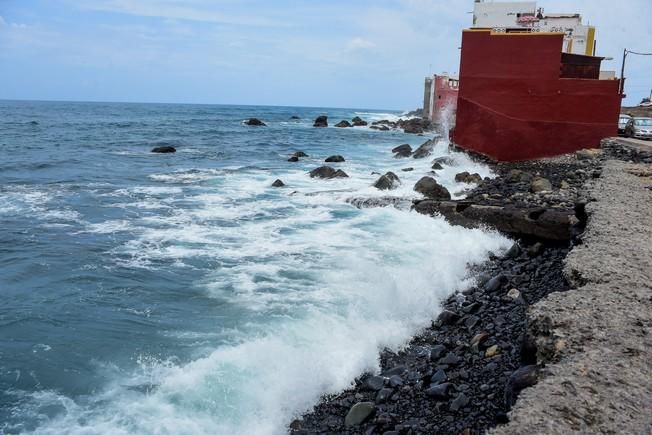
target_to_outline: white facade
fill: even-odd
[[[564,40],[563,51],[567,53],[586,55],[594,55],[595,43],[595,27],[582,24],[582,18],[580,14],[545,14],[542,8],[537,8],[537,2],[514,2],[479,0],[475,0],[473,27],[478,28],[491,28],[498,32],[516,29],[533,32],[547,32],[564,33]]]

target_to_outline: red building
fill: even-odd
[[[508,161],[526,160],[572,152],[584,148],[598,147],[602,138],[616,135],[621,99],[619,92],[619,80],[599,80],[602,57],[562,53],[564,33],[514,32],[506,31],[498,33],[488,29],[472,29],[463,32],[461,53],[460,82],[455,128],[451,135],[455,145],[486,155],[495,160]]]
[[[434,75],[431,81],[432,91],[431,89],[428,115],[432,121],[438,124],[450,124],[454,121],[459,89],[459,80],[446,74],[442,75]]]

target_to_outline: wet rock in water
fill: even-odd
[[[434,140],[428,140],[418,147],[414,152],[412,156],[413,158],[417,159],[424,158],[432,154],[434,148],[435,142]]]
[[[404,365],[398,365],[388,370],[384,372],[383,371],[383,375],[387,377],[390,377],[394,375],[401,375],[407,371],[407,367]]]
[[[299,157],[295,156],[291,156],[288,160],[288,162],[297,162],[299,161]]]
[[[389,386],[393,388],[396,388],[403,385],[404,382],[400,375],[394,375],[389,378]]]
[[[309,157],[305,152],[301,151],[297,151],[291,156],[299,158],[305,157]]]
[[[470,400],[464,393],[460,393],[453,401],[450,406],[451,411],[457,412],[458,411],[469,404]]]
[[[368,123],[360,118],[360,117],[357,116],[352,119],[352,125],[355,126],[364,126],[368,125]]]
[[[434,178],[425,176],[421,178],[414,187],[414,190],[422,194],[428,198],[436,200],[450,200],[451,196],[446,188],[438,184]]]
[[[325,179],[340,178],[345,178],[349,176],[342,170],[336,170],[329,166],[322,166],[313,170],[309,174],[311,178],[321,178]]]
[[[325,161],[325,162],[332,163],[336,163],[345,162],[345,159],[340,155],[335,155],[328,157]]]
[[[410,172],[414,170],[414,168],[410,167],[406,168],[401,169],[402,172]]]
[[[297,120],[302,119],[298,116],[294,115],[289,118],[292,120]]]
[[[534,193],[545,192],[553,191],[551,182],[547,178],[537,177],[533,179],[530,185],[530,192]]]
[[[443,401],[448,399],[448,393],[451,387],[451,383],[443,383],[431,387],[426,390],[426,395],[430,398],[437,400]]]
[[[159,146],[154,148],[150,151],[153,153],[174,153],[176,152],[176,148],[172,146]]]
[[[394,158],[401,158],[410,157],[412,154],[412,147],[408,144],[403,144],[392,149],[392,153],[396,154],[395,155]]]
[[[272,183],[272,187],[283,187],[286,185],[281,181],[283,180],[277,179]]]
[[[520,368],[511,374],[507,382],[505,389],[505,405],[509,408],[514,404],[520,392],[524,389],[532,386],[536,384],[538,380],[540,367],[536,365],[528,365]]]
[[[369,376],[362,382],[362,389],[372,391],[377,391],[381,390],[384,386],[385,378],[381,376]]]
[[[437,162],[436,162],[432,165],[432,169],[435,170],[442,170],[444,169],[441,163]]]
[[[350,124],[347,120],[343,120],[336,124],[335,123],[335,127],[341,128],[345,128],[352,127],[351,122]]]
[[[398,176],[394,173],[390,171],[383,175],[374,183],[374,187],[380,190],[391,190],[396,188],[400,184],[400,180]]]
[[[430,128],[430,123],[427,119],[419,118],[413,118],[405,120],[400,120],[397,124],[401,127],[405,133],[418,134],[422,134],[426,129]]]
[[[323,115],[319,116],[314,120],[313,128],[314,127],[320,127],[318,128],[328,127],[328,120],[327,116]]]
[[[452,157],[446,156],[440,156],[442,157],[435,158],[432,162],[433,165],[437,163],[441,164],[442,165],[447,165],[449,166],[454,164],[454,160]]]
[[[250,118],[244,122],[245,125],[252,126],[268,126],[264,122],[256,118]]]
[[[469,183],[469,184],[473,183],[478,184],[482,182],[483,180],[481,176],[477,173],[471,174],[469,172],[465,171],[460,173],[456,174],[455,179],[456,182]]]
[[[352,406],[345,418],[345,426],[347,427],[356,426],[361,424],[365,421],[372,416],[375,411],[375,406],[373,402],[359,402]]]
[[[388,126],[384,125],[374,125],[370,126],[370,129],[382,131],[389,131],[390,129]]]

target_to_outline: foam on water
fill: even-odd
[[[433,176],[456,197],[464,197],[467,186],[454,181],[455,174],[462,171],[493,177],[489,169],[461,154],[449,153],[446,142],[438,142],[431,157],[423,159],[393,159],[389,149],[408,140],[414,148],[425,139],[396,132],[381,133],[363,129],[312,129],[312,120],[322,109],[304,109],[299,122],[286,122],[297,109],[109,106],[121,115],[115,119],[137,123],[114,132],[117,151],[99,155],[108,134],[86,126],[102,124],[106,108],[92,105],[100,115],[79,122],[83,106],[41,111],[67,140],[59,144],[80,160],[72,167],[35,181],[33,173],[12,172],[12,180],[0,187],[0,214],[11,230],[0,235],[9,254],[0,259],[12,316],[4,325],[20,338],[13,344],[29,343],[25,358],[12,350],[0,355],[1,414],[11,421],[0,423],[0,432],[103,434],[160,433],[281,434],[292,419],[311,408],[322,394],[339,392],[365,371],[379,371],[379,352],[385,347],[397,350],[439,313],[441,300],[470,283],[467,266],[485,261],[490,253],[506,249],[510,241],[495,233],[449,226],[445,221],[390,207],[358,210],[345,202],[352,197],[398,196],[419,199],[412,186],[424,175]],[[148,153],[161,125],[178,128],[190,151],[164,157]],[[347,172],[351,178],[328,180],[312,179],[306,174],[331,154],[343,154],[348,161],[331,165]],[[333,110],[329,119],[398,119],[398,114]],[[394,191],[380,191],[372,187],[380,173],[391,170],[401,178],[401,185]],[[258,116],[270,125],[267,129],[247,129],[238,122],[248,116]],[[431,174],[432,158],[446,154],[453,163]],[[25,161],[37,160],[51,142],[42,138],[33,156],[26,152]],[[286,162],[288,154],[301,149],[312,156],[294,164]],[[199,125],[169,120],[175,116],[194,118]],[[269,185],[278,177],[289,187],[276,190]],[[81,133],[97,142],[75,142]],[[3,113],[13,114],[19,110],[12,106]],[[210,113],[202,127],[203,111]]]
[[[242,325],[236,342],[213,349],[190,363],[182,364],[143,355],[139,371],[130,373],[118,372],[113,382],[96,395],[74,401],[51,391],[35,393],[31,399],[34,414],[44,422],[35,433],[166,433],[283,434],[289,421],[314,405],[322,394],[334,393],[349,386],[353,378],[366,371],[379,371],[378,353],[384,348],[399,349],[408,339],[438,313],[441,299],[468,284],[467,266],[484,261],[489,253],[508,248],[508,240],[496,234],[450,226],[444,221],[390,208],[356,210],[341,201],[352,194],[339,192],[314,195],[289,194],[287,190],[273,191],[281,198],[244,202],[269,189],[270,176],[263,174],[220,177],[221,194],[205,192],[183,197],[195,206],[175,209],[171,215],[146,217],[132,222],[110,221],[89,227],[98,232],[130,230],[135,237],[113,251],[117,261],[126,254],[134,266],[156,268],[157,260],[219,256],[222,265],[201,280],[207,297],[237,306],[248,312],[246,324]],[[375,179],[364,166],[351,163],[343,166],[353,177],[328,183],[328,188],[336,191],[344,187],[359,194],[377,194],[368,184]],[[308,178],[302,170],[286,173],[283,178],[299,190],[325,189],[324,182]],[[404,185],[397,194],[415,194],[408,189],[422,173],[404,173]],[[455,155],[457,165],[489,175],[487,169]],[[62,409],[52,420],[38,415],[39,409]],[[238,223],[237,230],[210,223],[226,219]],[[132,191],[155,196],[168,190],[137,188]],[[446,169],[439,179],[449,186],[455,185]],[[409,160],[411,166],[426,167],[430,161]],[[408,161],[392,161],[391,165],[402,166]],[[189,182],[184,176],[176,181],[183,184]],[[161,182],[168,183],[169,178],[157,177]]]

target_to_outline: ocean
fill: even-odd
[[[401,112],[323,108],[150,104],[29,102],[0,101],[0,433],[87,434],[282,434],[292,420],[310,409],[323,396],[349,387],[358,374],[379,371],[379,350],[400,348],[439,313],[441,300],[473,282],[468,268],[509,247],[510,241],[494,232],[453,227],[443,220],[392,207],[358,209],[345,202],[348,198],[388,196],[371,186],[381,172],[395,171],[403,184],[390,195],[419,198],[412,188],[419,178],[429,174],[432,157],[449,155],[453,161],[435,176],[457,198],[469,187],[455,182],[454,175],[464,170],[492,177],[490,169],[460,153],[449,152],[446,140],[440,140],[431,159],[393,159],[390,149],[405,142],[415,147],[431,137],[359,128],[312,128],[314,117],[327,114],[330,124],[357,116],[369,121],[399,118]],[[306,174],[335,153],[344,156],[347,162],[333,164],[351,177],[331,180],[312,179]],[[166,142],[178,148],[176,154],[152,154],[150,149]],[[241,121],[253,116],[262,119],[268,127],[247,127]],[[286,160],[297,150],[310,155],[296,164]],[[269,187],[278,178],[288,185],[282,189]]]

